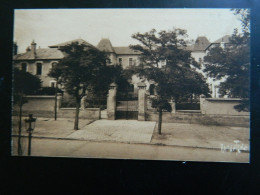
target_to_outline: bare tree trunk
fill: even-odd
[[[158,134],[161,134],[162,118],[162,107],[159,107],[159,113],[158,126]]]
[[[80,102],[80,98],[77,97],[76,100],[76,106],[75,119],[74,126],[74,130],[78,130],[79,129],[78,126],[79,120],[79,116]]]
[[[18,132],[18,154],[19,156],[22,155],[21,139],[22,122],[22,104],[23,106],[22,101],[22,97],[21,97],[19,105],[19,120],[18,129],[19,127]]]

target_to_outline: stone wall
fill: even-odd
[[[86,119],[100,119],[101,117],[101,112],[100,108],[86,108],[83,110],[84,109],[80,109],[79,116],[79,118]],[[63,118],[74,118],[75,116],[75,114],[76,108],[60,108],[58,111],[58,117]]]
[[[24,104],[22,109],[23,111],[23,115],[33,114],[36,117],[54,117],[55,96],[27,96],[28,102]],[[88,119],[100,119],[101,117],[101,112],[100,108],[86,108],[84,109],[80,109],[79,116],[79,118]],[[58,96],[57,109],[57,116],[61,118],[74,118],[75,116],[75,108],[60,108],[60,99]],[[13,115],[18,115],[19,111],[19,110],[18,106],[14,105],[13,110]]]
[[[170,123],[181,123],[194,124],[213,125],[230,126],[249,127],[250,122],[249,121],[249,115],[240,116],[224,115],[204,115],[200,113],[185,113],[179,112],[173,113],[167,112],[163,112],[162,118],[163,122]],[[158,112],[150,110],[149,109],[146,113],[146,120],[149,121],[158,121]]]
[[[205,98],[201,97],[200,100],[201,113],[207,115],[219,115],[238,116],[249,116],[249,112],[238,112],[238,111],[234,109],[234,106],[239,104],[241,101],[241,99],[237,98]]]
[[[200,97],[200,106],[201,110],[195,111],[185,111],[167,112],[163,112],[162,118],[163,122],[172,123],[176,122],[177,123],[182,123],[212,125],[237,126],[249,127],[250,121],[249,112],[239,112],[233,108],[240,103],[241,99],[235,98],[206,98]],[[146,121],[158,121],[158,112],[154,109],[149,109],[150,107],[149,105],[146,111]]]

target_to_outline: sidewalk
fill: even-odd
[[[245,151],[249,151],[249,146],[250,128],[240,127],[218,126],[212,126],[214,125],[209,126],[197,124],[168,123],[162,123],[162,134],[160,135],[154,132],[151,143],[154,144],[180,146],[199,148],[222,149],[226,148],[228,150],[235,146],[240,148],[240,149]],[[155,131],[157,131],[157,124],[156,126]]]
[[[132,143],[139,143],[150,144],[156,122],[152,121],[147,121],[125,120],[98,120],[88,125],[83,127],[82,130],[78,130],[67,137],[67,138],[71,138],[84,140],[99,141],[119,142]]]
[[[56,121],[52,118],[46,118],[40,117],[36,119],[35,128],[33,132],[32,136],[37,137],[42,137],[61,138],[65,138],[71,134],[75,132],[75,130],[73,130],[74,124],[74,118],[58,118]],[[18,135],[18,117],[13,117],[13,120],[12,125],[13,123],[12,135]],[[84,127],[94,121],[95,120],[89,120],[83,119],[85,120],[80,119],[82,120],[79,120],[79,127],[80,129]],[[24,119],[29,117],[23,117],[22,122],[22,136],[28,136],[28,134],[25,129]]]
[[[98,121],[82,119],[79,120],[79,126],[80,130],[73,130],[74,119],[70,118],[58,118],[56,122],[53,118],[37,118],[36,125],[33,135],[35,137],[65,139],[85,140],[99,142],[112,142],[137,143],[157,145],[177,146],[197,148],[220,149],[229,149],[236,146],[245,151],[249,151],[249,135],[250,131],[249,128],[239,127],[217,126],[208,126],[196,124],[166,123],[162,123],[162,135],[157,135],[157,123],[152,121],[120,120],[96,120]],[[13,125],[13,135],[18,135],[18,120],[14,116]],[[24,129],[21,134],[24,136],[29,136]],[[23,129],[25,127],[23,123]]]

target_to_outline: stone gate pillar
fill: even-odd
[[[141,121],[145,121],[146,104],[146,87],[145,83],[140,82],[142,83],[138,83],[138,120]]]
[[[170,102],[171,107],[172,109],[171,113],[176,113],[176,104],[174,99],[173,98]]]
[[[115,120],[116,108],[116,97],[117,89],[117,85],[116,83],[112,83],[109,87],[109,90],[107,100],[107,116],[109,120]]]
[[[202,114],[206,114],[205,104],[206,98],[205,100],[205,95],[200,95],[200,110]]]
[[[80,108],[82,109],[80,110],[85,110],[85,109],[86,95],[85,97],[84,95],[81,99],[81,103],[79,104],[81,104]]]
[[[57,93],[57,110],[60,109],[61,105],[62,98],[62,94],[61,93]]]

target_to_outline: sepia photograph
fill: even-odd
[[[182,161],[217,162],[250,163],[250,157],[250,9],[183,9],[164,8],[160,9],[18,9],[14,9],[13,60],[12,120],[11,156],[89,158]]]

